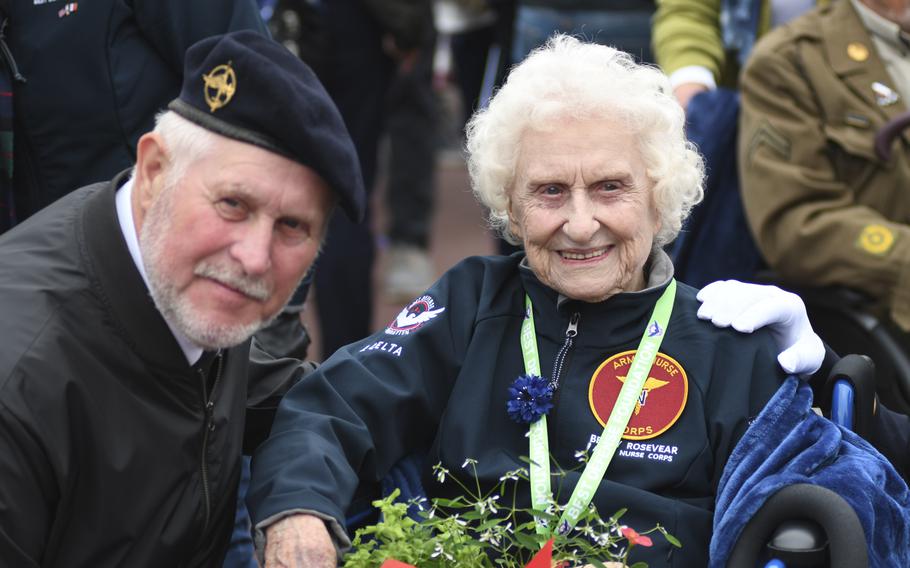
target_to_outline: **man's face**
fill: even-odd
[[[883,17],[897,24],[904,32],[910,32],[910,0],[860,0],[865,4]]]
[[[160,168],[143,169],[139,159],[134,207],[141,249],[154,301],[165,318],[193,342],[207,349],[229,347],[245,340],[281,310],[316,257],[333,202],[330,188],[312,169],[260,148],[218,136],[215,144],[203,157],[190,164],[180,179],[171,179],[169,160],[164,159]]]

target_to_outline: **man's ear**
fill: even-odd
[[[158,194],[164,186],[165,174],[170,163],[170,156],[162,138],[158,133],[150,132],[140,137],[137,146],[137,156],[134,176],[133,197],[134,215],[139,223],[143,218]]]

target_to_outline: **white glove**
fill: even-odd
[[[732,327],[741,333],[749,333],[767,325],[781,352],[778,356],[778,362],[788,374],[811,375],[820,368],[825,356],[825,348],[820,338],[813,331],[807,315],[805,306],[799,296],[774,286],[752,284],[731,280],[710,283],[697,294],[697,299],[702,302],[697,314],[700,319],[709,320],[718,327]]]

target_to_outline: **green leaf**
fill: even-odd
[[[515,539],[521,547],[527,550],[533,551],[537,551],[539,547],[538,541],[535,537],[522,532],[516,532],[514,535]]]
[[[616,522],[629,510],[626,508],[622,508],[612,515],[611,518],[612,521]]]
[[[675,537],[669,533],[666,532],[666,531],[662,531],[667,541],[671,543],[674,546],[678,548],[682,548],[682,545],[680,541]]]
[[[436,498],[433,499],[433,503],[439,507],[454,508],[464,508],[469,505],[464,502],[464,498],[461,496],[459,496],[454,499]]]
[[[630,568],[648,568],[648,565],[644,562],[636,562],[636,563],[629,567]]]

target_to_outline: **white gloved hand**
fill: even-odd
[[[700,319],[709,320],[718,327],[732,327],[741,333],[750,333],[759,328],[767,326],[781,351],[777,360],[786,373],[806,375],[815,373],[824,361],[825,349],[821,340],[811,327],[804,304],[798,296],[774,286],[752,284],[731,280],[712,282],[698,293],[697,299],[702,302],[697,314]]]

